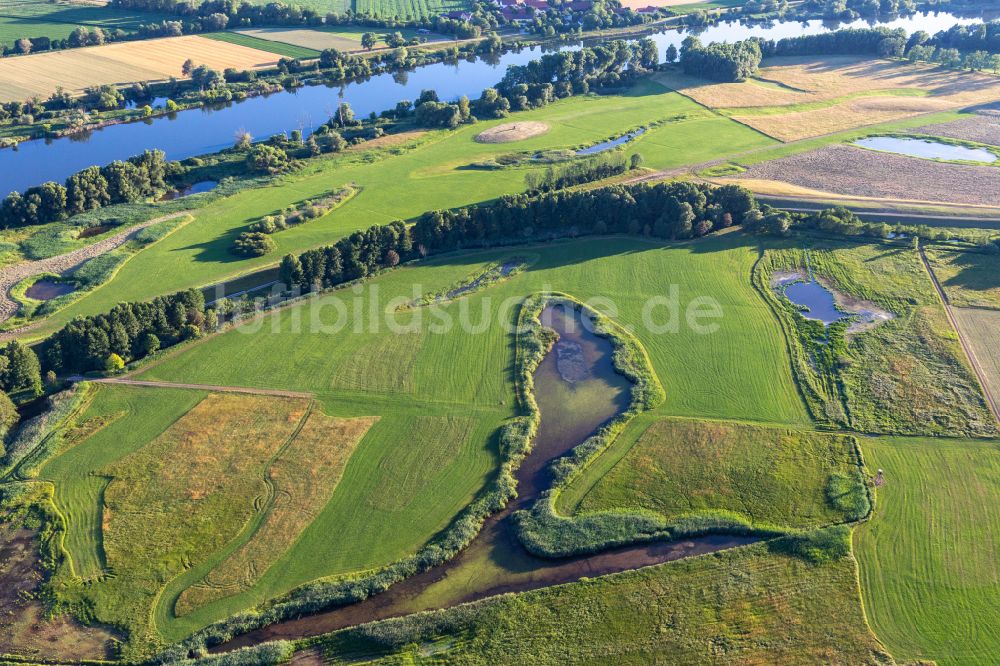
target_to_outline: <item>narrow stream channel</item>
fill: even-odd
[[[611,342],[586,329],[578,313],[551,306],[543,311],[542,322],[559,333],[560,339],[535,372],[535,395],[542,417],[532,451],[517,470],[518,496],[504,510],[487,520],[476,539],[452,560],[395,584],[386,591],[358,603],[271,625],[243,635],[210,650],[216,653],[278,639],[288,640],[313,636],[372,621],[404,615],[423,610],[444,608],[507,592],[525,591],[643,567],[744,545],[758,540],[750,537],[714,536],[617,548],[599,554],[554,560],[536,557],[527,552],[516,537],[511,516],[515,511],[529,507],[550,482],[548,463],[570,451],[604,423],[628,407],[630,382],[613,369]]]

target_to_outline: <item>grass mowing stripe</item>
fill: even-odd
[[[862,447],[868,466],[885,470],[886,484],[878,489],[875,518],[856,530],[855,541],[866,611],[876,634],[898,661],[933,660],[940,666],[984,666],[995,663],[1000,650],[1000,625],[988,619],[1000,616],[1000,465],[1000,449],[995,441],[954,440],[910,438],[863,439]]]

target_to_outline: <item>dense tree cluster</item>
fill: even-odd
[[[586,159],[574,161],[566,165],[549,167],[543,172],[531,171],[526,174],[525,181],[528,190],[534,192],[543,192],[561,189],[584,183],[600,180],[624,173],[629,169],[629,162],[624,153],[619,151],[609,152]]]
[[[34,396],[42,393],[41,369],[38,358],[32,349],[15,340],[7,344],[0,352],[0,387],[6,394],[24,392]],[[4,415],[4,410],[0,410],[0,415]]]
[[[691,36],[685,39],[680,54],[680,62],[686,74],[716,81],[733,82],[743,81],[756,72],[762,59],[762,53],[759,42],[753,39],[732,43],[712,43],[704,47],[696,37]]]
[[[837,19],[847,21],[855,19],[859,16],[873,17],[912,13],[916,7],[916,0],[806,0],[798,9],[799,13],[806,15],[814,15],[819,14],[828,19]]]
[[[764,56],[829,55],[869,55],[888,56],[901,55],[906,43],[907,35],[904,29],[889,29],[884,27],[847,29],[820,34],[786,38],[776,41],[762,41],[761,46]]]
[[[931,39],[931,44],[939,48],[953,48],[963,52],[985,51],[989,53],[1000,53],[1000,20],[966,25],[956,25],[947,30],[939,32]]]
[[[29,188],[23,193],[11,192],[0,205],[0,228],[7,228],[46,223],[110,204],[137,202],[166,190],[166,166],[165,153],[155,150],[145,152],[126,161],[115,161],[102,168],[90,167],[70,176],[63,185],[52,182]]]
[[[142,358],[164,346],[168,346],[181,340],[199,336],[203,331],[215,328],[217,323],[214,311],[206,311],[204,297],[201,291],[193,289],[168,296],[159,297],[148,302],[120,303],[106,314],[76,318],[40,345],[40,355],[44,369],[63,374],[106,369],[113,353],[125,361]]]

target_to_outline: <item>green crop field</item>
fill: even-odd
[[[737,423],[678,420],[659,420],[649,424],[645,418],[621,436],[613,447],[559,496],[559,508],[564,514],[614,509],[651,510],[669,519],[699,510],[723,509],[741,514],[754,523],[790,527],[811,527],[845,521],[850,517],[837,503],[831,486],[858,473],[853,438],[835,435]]]
[[[309,59],[319,57],[319,51],[309,48],[292,44],[260,38],[236,32],[206,33],[202,36],[215,40],[235,44],[291,58]]]
[[[0,44],[12,45],[16,40],[22,38],[49,37],[53,39],[65,39],[78,27],[89,29],[97,27],[107,30],[121,29],[127,32],[136,30],[140,24],[157,22],[166,17],[160,14],[112,8],[64,1],[52,2],[41,0],[0,0]]]
[[[547,134],[511,144],[484,144],[473,141],[476,135],[501,121],[482,122],[451,132],[428,132],[405,146],[311,160],[305,168],[274,186],[241,192],[192,212],[198,219],[134,258],[109,282],[51,318],[30,335],[39,337],[78,315],[105,311],[122,300],[142,300],[191,286],[206,285],[277,262],[283,254],[329,243],[353,230],[417,215],[427,210],[468,204],[523,190],[525,169],[487,170],[468,169],[468,165],[500,154],[575,146],[600,141],[627,129],[664,119],[681,119],[661,125],[631,144],[628,151],[642,153],[650,168],[664,169],[702,162],[775,142],[729,119],[716,116],[683,97],[646,80],[624,95],[575,97],[538,110],[512,114],[511,118],[545,122],[552,128]],[[278,251],[258,259],[240,259],[229,251],[233,240],[251,221],[279,210],[290,203],[317,197],[350,181],[362,188],[357,196],[331,214],[277,235]]]
[[[868,629],[858,600],[853,557],[815,565],[756,545],[723,553],[516,595],[507,595],[446,610],[348,629],[318,641],[303,657],[322,655],[330,663],[422,663],[431,659],[436,663],[541,664],[591,663],[639,664],[666,663],[683,665],[712,663],[849,664],[856,666],[892,663]]]
[[[383,18],[396,17],[404,19],[411,19],[426,18],[450,11],[471,9],[471,3],[466,0],[302,0],[298,5],[316,10],[321,13],[333,12],[342,14],[350,10],[356,13],[369,13]],[[263,0],[254,0],[259,4],[265,4]]]
[[[1000,530],[1000,450],[995,442],[959,440],[901,439],[863,440],[862,445],[868,466],[884,469],[887,481],[877,492],[876,514],[872,521],[856,531],[855,541],[866,611],[876,634],[898,661],[932,660],[941,666],[968,666],[993,664],[1000,653],[1000,628],[996,623],[982,620],[1000,615],[1000,545],[996,536]]]

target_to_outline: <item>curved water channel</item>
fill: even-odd
[[[51,180],[62,181],[72,173],[93,165],[102,165],[152,149],[162,149],[173,160],[214,152],[233,145],[235,132],[243,128],[258,140],[300,128],[305,135],[328,119],[341,100],[349,102],[359,118],[391,108],[402,99],[414,100],[423,89],[435,89],[443,100],[454,100],[463,95],[476,98],[484,88],[497,84],[509,66],[524,64],[539,57],[544,48],[535,47],[494,57],[427,65],[408,72],[378,75],[366,80],[333,85],[314,85],[253,98],[215,108],[194,109],[126,124],[114,125],[83,134],[54,139],[41,139],[22,142],[16,150],[0,149],[0,196]],[[704,42],[741,40],[753,36],[769,39],[820,33],[834,29],[873,25],[863,20],[846,23],[813,20],[747,25],[729,21],[694,31]],[[881,24],[933,33],[957,24],[967,24],[980,19],[943,13],[921,13]],[[657,43],[661,56],[669,45],[679,47],[687,32],[669,29],[649,36]],[[578,49],[580,45],[564,45],[544,50]]]
[[[309,637],[368,622],[426,610],[444,608],[503,593],[525,591],[643,567],[756,542],[752,537],[710,536],[671,542],[660,542],[617,548],[593,555],[559,559],[539,558],[528,553],[517,539],[511,515],[517,510],[528,508],[551,482],[547,464],[569,452],[608,420],[628,407],[631,383],[613,369],[611,342],[588,330],[577,311],[568,312],[561,306],[548,306],[542,313],[542,323],[560,333],[559,340],[539,366],[534,375],[535,396],[542,416],[532,450],[516,472],[518,495],[504,510],[489,518],[473,542],[450,561],[404,580],[359,603],[263,627],[213,648],[211,652],[222,652],[271,640]]]

